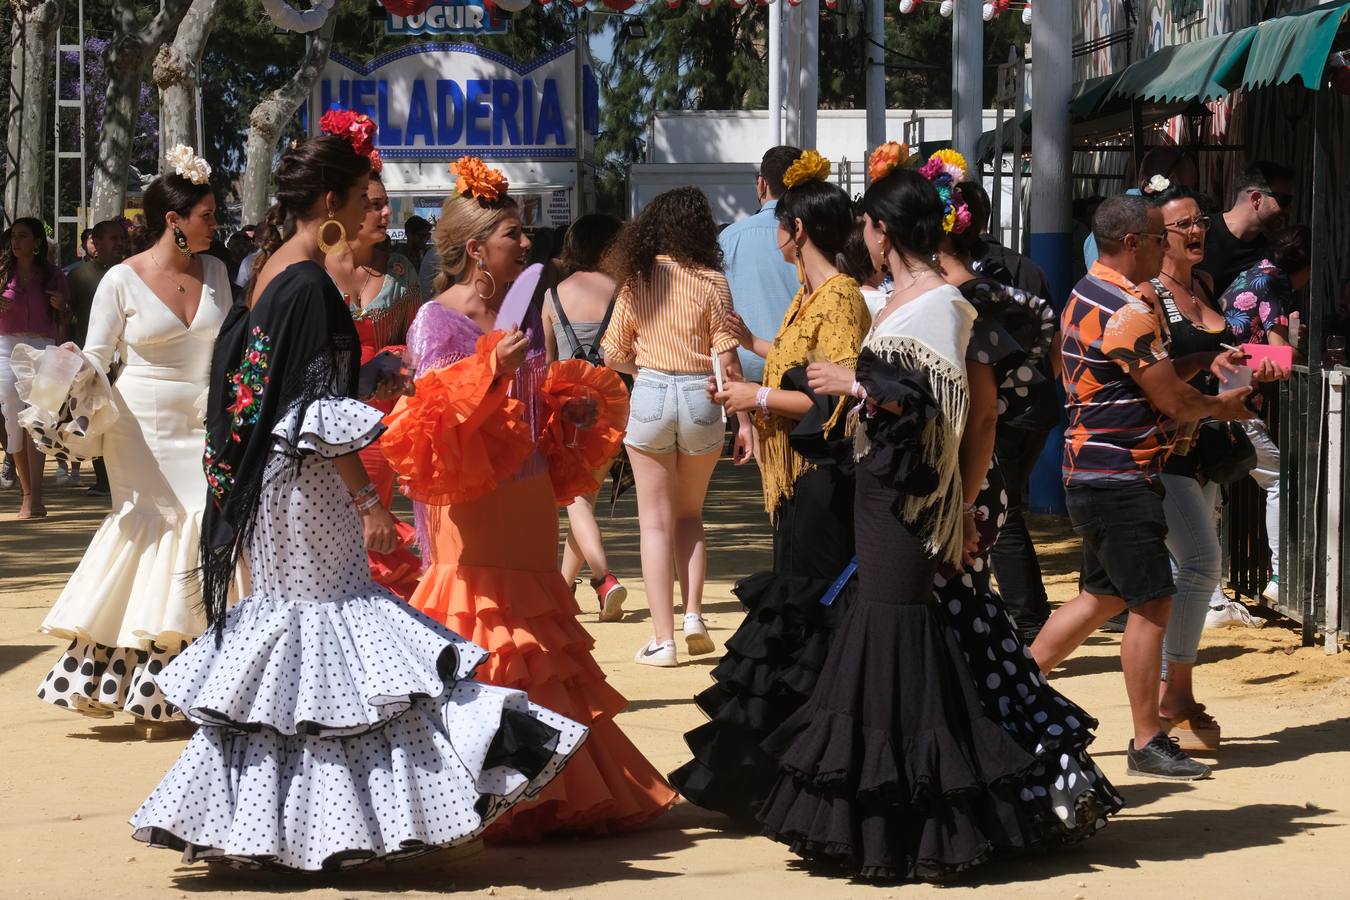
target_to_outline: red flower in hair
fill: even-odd
[[[320,121],[320,129],[325,134],[344,136],[349,141],[357,154],[369,158],[373,172],[378,173],[382,170],[382,161],[374,146],[374,140],[377,128],[374,122],[366,115],[356,113],[350,110],[335,108],[325,112]]]

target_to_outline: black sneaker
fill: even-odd
[[[1119,634],[1125,632],[1128,619],[1128,611],[1125,611],[1107,620],[1098,630],[1107,633],[1112,633]]]
[[[1177,781],[1190,781],[1206,779],[1211,773],[1211,768],[1191,758],[1179,747],[1177,740],[1159,731],[1142,750],[1135,750],[1133,739],[1129,743],[1127,753],[1127,774],[1137,776]]]

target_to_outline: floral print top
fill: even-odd
[[[1221,306],[1230,329],[1240,343],[1267,343],[1268,332],[1276,326],[1288,326],[1288,313],[1292,292],[1290,278],[1269,260],[1263,260],[1256,265],[1240,274],[1220,299]]]

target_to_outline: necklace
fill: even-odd
[[[173,276],[169,269],[160,262],[152,250],[149,254],[156,265],[172,279]],[[181,280],[178,280],[174,282],[178,293],[185,294],[186,290]]]

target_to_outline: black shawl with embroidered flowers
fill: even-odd
[[[273,279],[251,310],[243,301],[235,303],[219,333],[213,353],[206,423],[207,436],[204,463],[209,488],[200,551],[203,598],[208,624],[221,631],[233,573],[251,533],[267,469],[267,459],[272,450],[295,454],[292,461],[298,465],[299,428],[307,405],[324,397],[355,396],[360,362],[360,341],[346,304],[324,268],[310,260],[291,265]],[[293,408],[300,407],[290,426],[296,431],[281,441],[273,436],[273,428]]]

